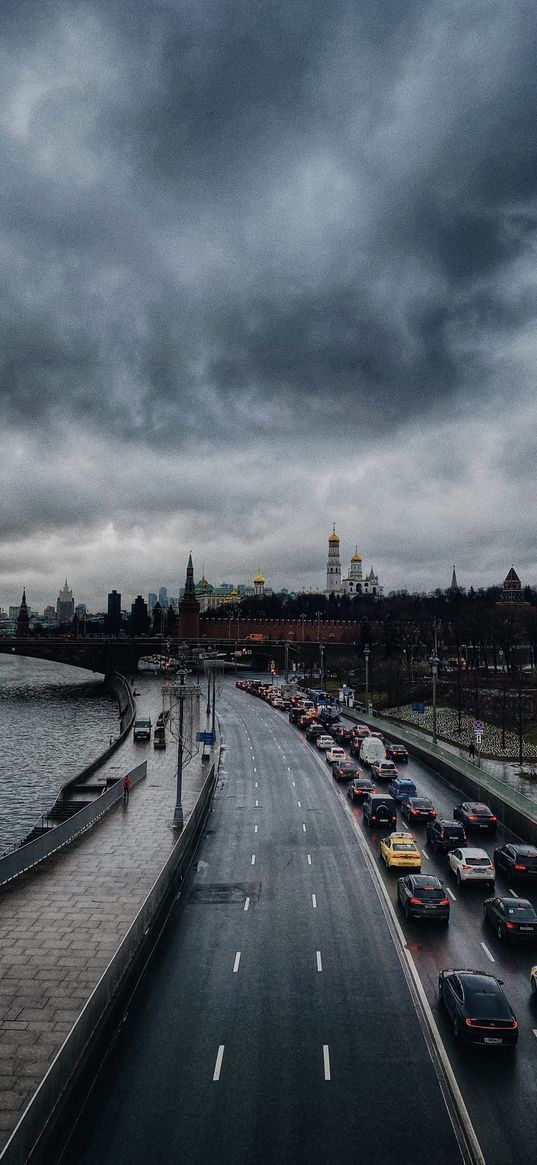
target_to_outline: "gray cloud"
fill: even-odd
[[[138,554],[140,586],[146,589],[159,554],[164,575],[189,548],[228,576],[262,567],[279,582],[323,585],[325,531],[336,518],[352,544],[363,535],[387,585],[437,586],[443,557],[466,563],[476,582],[493,574],[489,541],[503,562],[517,555],[532,570],[524,522],[513,536],[510,508],[536,489],[527,435],[533,428],[537,111],[534,69],[537,33],[529,4],[501,1],[395,3],[263,4],[226,0],[82,5],[65,1],[46,11],[34,2],[5,3],[0,61],[0,161],[5,179],[0,197],[0,402],[6,435],[1,595],[14,586],[24,567],[40,581],[65,574],[65,557],[94,594],[106,590],[108,570],[129,572]],[[464,440],[479,416],[479,449],[494,459],[476,478],[476,448]],[[176,544],[154,540],[155,513],[165,517]],[[424,530],[414,516],[432,508]],[[139,553],[146,534],[152,554]],[[411,474],[403,460],[413,450]]]

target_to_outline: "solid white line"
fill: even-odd
[[[239,950],[236,954],[233,969],[233,973],[237,973],[239,968],[241,953]]]
[[[317,903],[316,896],[313,892],[311,896],[312,898],[312,904],[313,908],[317,908]]]
[[[520,897],[518,895],[513,889],[509,888],[509,891],[510,895],[515,897],[516,898]]]
[[[480,944],[485,953],[491,962],[495,962],[496,961],[494,957],[491,953],[488,948],[484,942],[481,942]]]
[[[323,1045],[324,1076],[325,1081],[331,1081],[330,1061],[329,1050],[329,1045]]]
[[[254,827],[254,832],[257,833],[258,831],[258,827],[257,823]]]
[[[307,858],[308,864],[311,865],[312,863],[311,855],[309,854],[308,853]]]
[[[254,865],[255,863],[255,854],[253,854],[251,860],[251,864]]]
[[[304,832],[306,832],[306,826],[304,822],[302,825],[302,827]]]
[[[220,1078],[220,1074],[224,1052],[224,1045],[220,1045],[218,1050],[215,1067],[213,1075],[213,1081],[218,1081]]]
[[[453,892],[449,887],[446,887],[447,892],[453,901],[457,901],[456,897]]]
[[[244,905],[244,911],[247,911],[249,908],[250,901],[250,897],[246,897]]]
[[[321,952],[317,950],[316,954],[317,970],[318,972],[322,972],[322,965]]]

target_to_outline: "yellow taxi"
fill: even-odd
[[[386,867],[411,868],[420,872],[422,860],[421,854],[411,834],[407,832],[393,832],[380,840],[380,853],[385,863]]]

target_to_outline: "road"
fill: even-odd
[[[225,744],[214,808],[193,870],[79,1119],[62,1161],[90,1165],[97,1162],[224,1163],[353,1163],[362,1158],[375,1162],[395,1153],[405,1160],[451,1165],[463,1159],[444,1097],[446,1089],[414,989],[409,986],[405,951],[398,948],[397,929],[380,887],[394,903],[396,877],[378,866],[378,837],[363,830],[360,814],[334,782],[322,757],[281,714],[226,682],[220,712]],[[529,951],[507,950],[482,928],[480,891],[459,892],[455,885],[450,931],[400,921],[488,1165],[511,1165],[527,1156],[535,1108],[536,1018],[528,997]],[[437,1003],[437,969],[454,964],[500,970],[522,1025],[517,1055],[457,1047]],[[410,762],[409,773],[442,811],[460,799],[423,767]],[[446,875],[445,859],[430,857],[423,867]],[[480,944],[483,940],[496,961],[493,965]],[[381,877],[371,873],[370,853]]]

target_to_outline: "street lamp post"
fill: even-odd
[[[432,741],[433,745],[437,745],[437,683],[439,660],[439,658],[435,655],[431,657],[430,662],[432,670],[432,711],[433,715],[432,730]]]
[[[320,641],[320,611],[316,612],[317,618],[317,640]]]
[[[324,690],[324,644],[321,643],[319,647],[320,653],[320,686],[321,690]]]
[[[184,699],[186,694],[184,688],[185,673],[181,670],[179,687],[174,690],[177,697],[179,705],[178,753],[177,756],[177,771],[176,802],[173,821],[173,829],[182,830],[184,823],[182,803],[182,781],[183,759],[183,735],[184,713]]]
[[[369,665],[370,649],[368,645],[366,645],[363,652],[365,661],[365,696],[366,714],[369,714]]]

